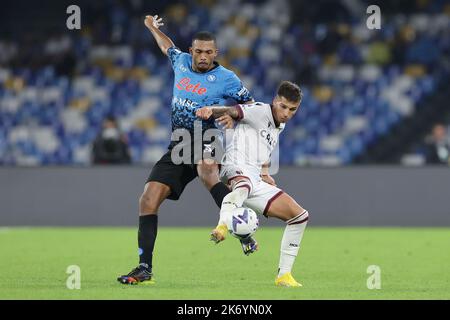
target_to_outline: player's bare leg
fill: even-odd
[[[139,216],[152,215],[156,215],[163,201],[169,196],[171,191],[169,186],[159,182],[151,181],[144,185],[144,190],[142,194],[139,199],[139,205],[140,209]]]
[[[138,233],[139,255],[140,264],[130,272],[128,274],[120,276],[117,280],[123,284],[153,284],[154,280],[152,270],[152,262],[154,245],[156,240],[157,232],[157,215],[159,208],[162,203],[170,194],[170,187],[159,182],[151,181],[146,184],[143,192],[139,200],[139,205],[140,209],[139,214],[139,229]]]
[[[292,276],[291,272],[300,247],[301,242],[309,216],[308,211],[303,208],[291,197],[284,193],[275,199],[270,206],[267,215],[270,217],[275,217],[287,222],[281,243],[280,256],[278,275],[274,283],[279,286],[296,287],[302,286]]]
[[[204,185],[211,194],[218,207],[220,208],[223,200],[226,195],[230,193],[230,189],[224,184],[220,181],[219,176],[219,166],[214,160],[209,158],[199,161],[197,167],[197,172],[200,179]]]
[[[219,222],[215,229],[212,230],[211,235],[211,241],[214,241],[216,244],[224,240],[225,240],[228,230],[226,222],[233,209],[241,207],[243,203],[248,197],[251,190],[251,182],[245,177],[240,176],[234,178],[230,180],[230,184],[233,191],[231,192],[224,198],[221,206]]]
[[[219,167],[217,163],[212,159],[211,160],[210,158],[199,161],[197,167],[197,171],[200,179],[204,185],[208,190],[211,190],[214,185],[219,182],[220,182],[219,173]]]
[[[171,193],[170,187],[162,183],[154,181],[150,181],[145,185],[144,190],[139,200],[139,219],[140,221],[138,238],[140,257],[140,264],[145,264],[152,268],[152,259],[154,246],[157,235],[158,213],[160,207],[162,203]]]

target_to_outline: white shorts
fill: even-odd
[[[244,202],[244,206],[248,207],[255,211],[257,214],[261,214],[267,217],[267,213],[273,201],[284,193],[282,190],[261,180],[259,174],[253,168],[242,166],[238,167],[230,165],[222,165],[220,173],[221,179],[227,185],[230,179],[237,177],[244,177],[251,181],[251,191],[248,197]]]

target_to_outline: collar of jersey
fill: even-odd
[[[191,71],[197,74],[207,74],[213,71],[219,67],[222,66],[216,61],[213,62],[214,66],[213,68],[206,72],[198,72],[194,70],[193,71],[192,64],[192,55],[191,58],[188,64]]]
[[[277,127],[276,122],[273,115],[273,105],[272,103],[270,104],[271,110],[272,120],[276,128],[280,129],[282,124],[283,123],[278,123],[278,125]]]

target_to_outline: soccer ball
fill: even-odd
[[[243,239],[253,235],[258,229],[259,223],[257,215],[253,210],[249,208],[241,207],[242,208],[237,208],[233,210],[231,215],[227,222],[227,226],[230,233],[235,237],[239,239]]]

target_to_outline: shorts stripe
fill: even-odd
[[[227,184],[230,184],[230,182],[233,178],[234,179],[238,177],[241,177],[247,179],[250,184],[251,189],[252,188],[254,187],[252,182],[250,178],[247,176],[241,175],[237,175],[235,176],[234,176],[228,179]],[[250,190],[249,193],[251,192]]]
[[[240,185],[234,188],[234,190],[238,189],[239,188],[247,188],[248,190],[249,195],[251,192],[251,188],[249,184],[243,184],[241,185]]]
[[[274,201],[285,192],[281,190],[279,192],[275,194],[272,198],[269,199],[264,210],[263,214],[265,217],[269,217],[267,215],[268,210],[269,210],[272,203]]]
[[[234,178],[242,177],[247,179],[251,182],[250,178],[248,176],[240,175],[235,175],[237,176],[230,177],[227,182],[227,184],[229,184],[231,180],[236,179]]]

